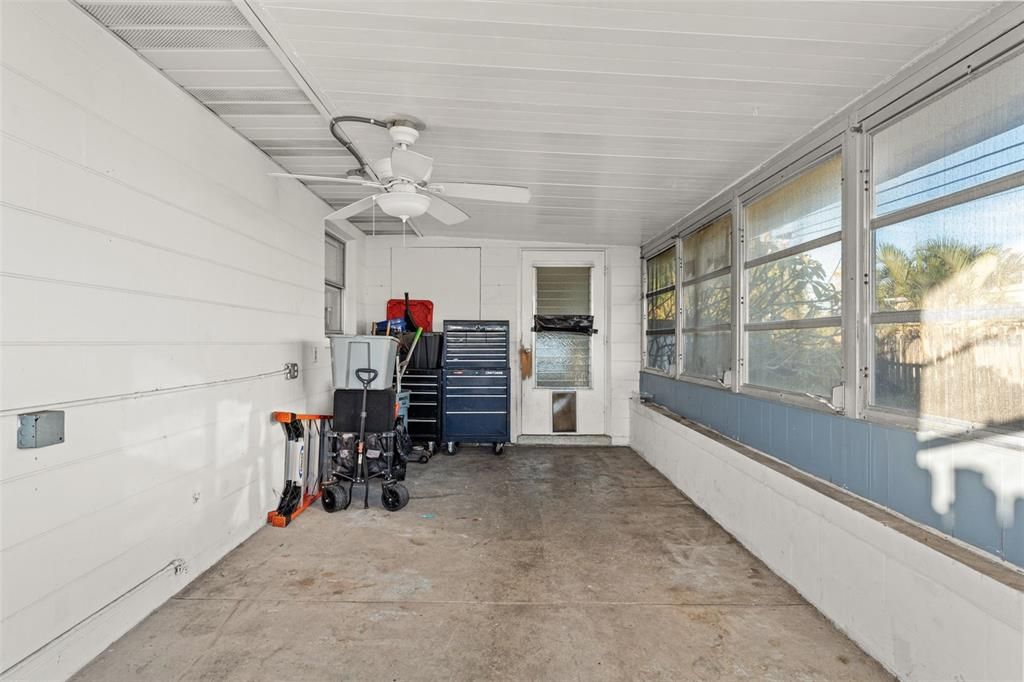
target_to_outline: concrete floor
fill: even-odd
[[[379,508],[379,488],[368,511],[354,508],[328,516],[317,504],[286,529],[263,528],[82,670],[76,680],[174,679],[533,680],[731,679],[824,680],[888,679],[887,673],[630,449],[517,447],[498,458],[483,450],[463,449],[454,457],[439,455],[426,465],[410,464],[411,505],[394,515]]]

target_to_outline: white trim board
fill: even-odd
[[[631,402],[631,444],[633,448],[868,653],[902,680],[966,679],[1024,680],[1024,575],[955,545],[840,490],[828,495],[825,483],[680,418],[675,418],[634,398]],[[921,531],[918,539],[907,528]]]

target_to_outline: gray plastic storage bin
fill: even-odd
[[[334,389],[361,389],[362,385],[355,375],[357,369],[368,367],[377,370],[378,376],[369,386],[370,390],[389,389],[393,383],[398,342],[394,337],[386,336],[336,336],[331,338],[331,348]]]

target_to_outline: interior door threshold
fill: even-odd
[[[517,445],[546,445],[577,446],[609,446],[613,443],[611,437],[606,435],[550,434],[552,435],[519,435],[517,439]]]

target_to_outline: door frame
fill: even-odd
[[[608,253],[606,248],[581,248],[563,247],[559,248],[525,247],[520,249],[519,276],[518,346],[514,350],[517,369],[519,365],[519,349],[525,347],[534,348],[534,333],[527,321],[526,309],[528,305],[531,312],[535,309],[536,284],[531,272],[528,277],[527,268],[530,257],[540,255],[551,258],[541,266],[560,267],[579,267],[590,266],[601,278],[600,304],[598,300],[598,289],[592,278],[592,308],[598,333],[592,336],[592,349],[601,344],[601,386],[586,390],[600,391],[599,397],[602,413],[602,434],[536,434],[525,431],[527,390],[532,390],[532,379],[522,379],[521,367],[515,374],[518,385],[517,436],[584,437],[592,435],[608,435],[609,427],[611,375],[610,338],[611,300],[609,288]]]

